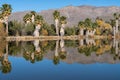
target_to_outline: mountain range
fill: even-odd
[[[107,21],[113,18],[113,14],[117,12],[119,13],[120,11],[120,7],[116,6],[109,6],[103,7],[105,6],[98,7],[85,5],[79,6],[70,6],[72,5],[64,7],[57,9],[53,9],[45,10],[38,12],[37,13],[43,16],[45,20],[48,24],[54,24],[53,14],[54,10],[58,10],[61,14],[61,16],[66,16],[67,18],[67,26],[75,26],[79,23],[78,22],[87,18],[91,18],[93,21],[98,17],[99,17]],[[21,12],[16,12],[12,13],[9,19],[10,20],[17,20],[23,22],[23,17],[25,14],[31,12],[29,11],[23,11]]]

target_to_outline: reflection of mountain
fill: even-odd
[[[115,63],[119,63],[120,61],[114,61],[113,56],[113,55],[109,53],[105,53],[101,55],[97,56],[96,55],[94,52],[91,56],[86,56],[83,54],[78,53],[77,48],[66,48],[67,53],[68,52],[66,60],[65,60],[62,62],[71,63],[69,64],[74,63],[80,63],[85,64],[98,63],[96,62],[100,63],[98,62],[103,63],[111,63],[109,64]],[[49,52],[49,54],[47,54],[46,53],[45,58],[49,59],[53,59],[52,58],[54,54],[54,52]]]
[[[79,21],[84,19],[86,18],[90,18],[95,19],[96,17],[100,17],[105,19],[107,20],[111,18],[112,18],[113,14],[113,13],[118,12],[120,12],[120,7],[111,6],[107,7],[102,7],[86,6],[68,6],[64,7],[60,9],[57,9],[62,13],[60,14],[66,16],[68,20],[67,19],[68,25],[76,25]],[[45,10],[38,13],[42,15],[43,15],[45,19],[49,24],[53,24],[54,22],[53,16],[52,14],[54,10],[55,9],[50,9],[52,10]],[[18,12],[14,13],[10,16],[10,20],[17,20],[22,21],[23,16],[28,12],[30,11],[25,11],[23,12]]]

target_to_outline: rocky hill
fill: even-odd
[[[113,14],[116,12],[120,12],[120,7],[114,6],[103,7],[87,6],[68,6],[64,7],[56,10],[60,11],[61,15],[63,15],[67,17],[67,26],[72,26],[77,25],[80,20],[84,20],[86,18],[91,18],[93,20],[97,17],[104,18],[102,19],[108,20],[112,18],[113,18]],[[45,10],[37,13],[43,16],[47,23],[48,22],[49,24],[53,24],[54,22],[53,17],[53,13],[55,9],[51,9],[49,10]],[[22,12],[17,12],[13,13],[10,17],[10,20],[17,20],[22,21],[22,19],[25,14],[29,12],[30,11],[24,11]]]

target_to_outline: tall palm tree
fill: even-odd
[[[64,32],[65,24],[67,23],[66,19],[67,19],[65,16],[61,16],[60,19],[61,28],[60,29],[60,35],[63,36],[64,36]]]
[[[12,11],[11,5],[9,4],[3,4],[1,8],[3,19],[4,17],[4,22],[6,25],[6,32],[8,35],[8,18]]]
[[[32,11],[30,12],[32,16],[31,17],[32,23],[34,23],[35,19],[36,12],[34,11]]]
[[[81,20],[78,24],[78,26],[80,30],[79,29],[79,33],[82,37],[84,34],[84,22],[82,21]]]
[[[59,30],[58,26],[59,24],[60,12],[59,13],[56,9],[53,13],[55,23],[56,33],[58,36],[59,34]]]
[[[85,23],[86,31],[87,29],[86,34],[87,38],[89,36],[92,29],[92,23],[91,19],[87,18],[86,18],[84,22]]]
[[[34,36],[39,37],[39,30],[40,30],[42,25],[44,24],[44,20],[42,16],[40,15],[36,15],[35,18],[35,26],[36,24],[35,30],[33,34]]]

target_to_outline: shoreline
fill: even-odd
[[[97,35],[92,37],[88,37],[76,35],[72,36],[73,35],[69,36],[62,36],[64,37],[58,36],[41,36],[37,37],[31,36],[10,36],[6,37],[6,41],[27,41],[40,40],[44,40],[42,41],[47,40],[60,40],[61,38],[65,40],[78,40],[87,38],[92,39],[112,39],[115,37],[113,36],[101,36]]]

